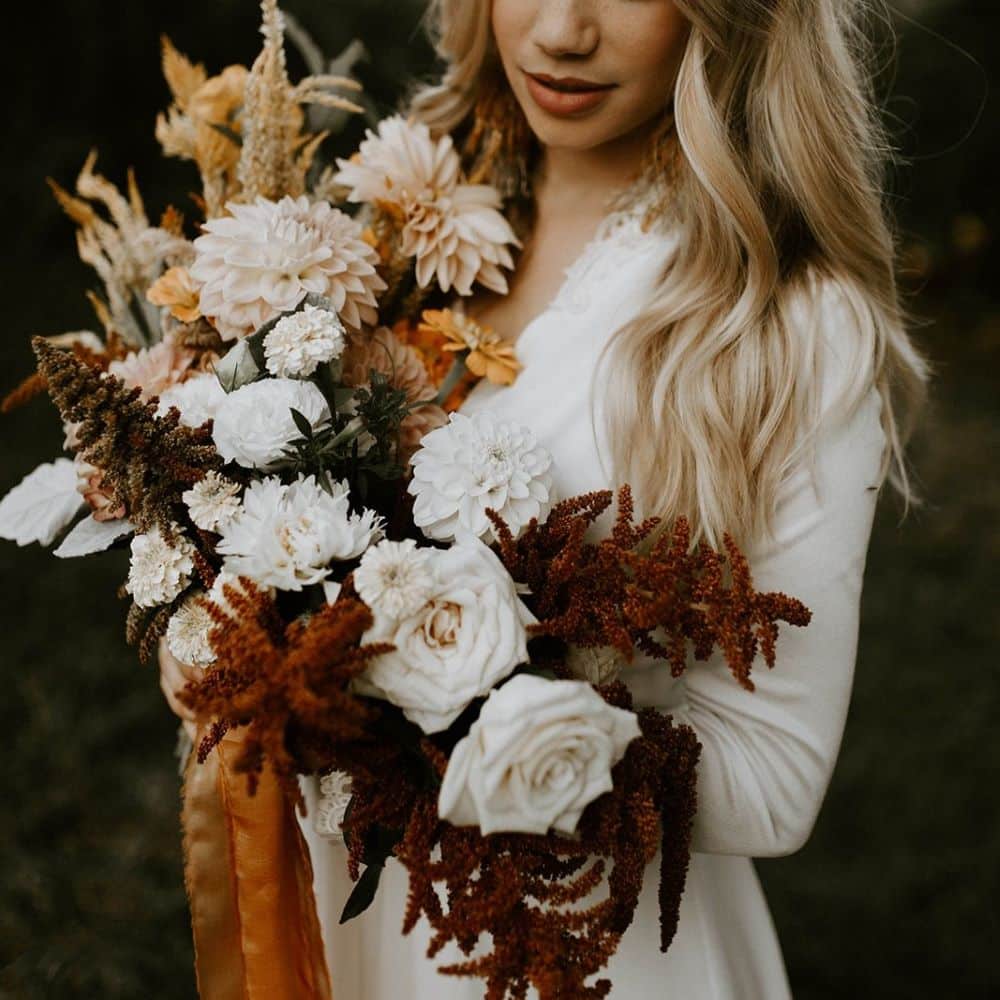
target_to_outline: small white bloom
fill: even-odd
[[[382,521],[372,510],[366,510],[359,514],[350,514],[347,482],[336,483],[332,494],[323,489],[313,476],[299,478],[287,486],[274,476],[252,483],[246,490],[240,511],[220,529],[222,537],[216,550],[225,557],[225,569],[232,574],[249,576],[257,583],[288,591],[298,591],[309,585],[320,583],[329,575],[331,561],[354,559],[381,535]]]
[[[195,548],[181,533],[179,526],[174,525],[175,535],[175,545],[168,544],[158,525],[145,533],[136,535],[131,542],[131,560],[129,573],[125,588],[138,606],[147,608],[169,603],[181,593],[188,584],[194,571],[193,553]]]
[[[552,472],[552,456],[537,440],[529,428],[512,423],[496,421],[487,411],[470,416],[455,412],[450,415],[449,423],[426,434],[412,460],[413,475],[407,490],[416,497],[413,512],[415,524],[429,537],[446,541],[453,538],[457,529],[463,528],[489,541],[494,537],[493,527],[486,515],[487,508],[494,508],[505,521],[516,538],[534,517],[543,522],[555,500]]]
[[[207,531],[217,532],[235,516],[240,509],[240,485],[214,471],[210,471],[203,478],[182,494],[182,499],[187,506],[192,520],[197,527]]]
[[[283,317],[265,337],[264,344],[266,367],[272,375],[285,378],[305,377],[313,374],[319,366],[340,356],[346,345],[345,328],[335,313],[323,308],[307,304],[302,311]]]
[[[460,295],[469,295],[476,281],[503,295],[509,289],[502,268],[513,268],[509,245],[521,245],[501,210],[501,197],[493,186],[465,183],[461,170],[461,160],[449,135],[433,138],[427,125],[395,114],[380,121],[375,132],[368,130],[356,156],[348,160],[339,159],[335,182],[350,188],[349,202],[388,202],[398,207],[404,220],[401,236],[401,253],[416,260],[416,276],[419,286],[426,287],[435,279],[444,292],[454,288]]]
[[[458,826],[477,825],[484,835],[496,832],[547,833],[550,828],[572,835],[586,805],[613,787],[611,768],[622,758],[629,743],[642,734],[635,714],[607,704],[588,682],[551,680],[521,673],[489,695],[476,722],[453,749],[439,792],[438,810],[440,817]]]
[[[374,625],[363,636],[367,642],[389,641],[396,649],[374,658],[353,684],[360,693],[386,699],[401,708],[405,716],[429,734],[447,729],[475,697],[484,695],[519,665],[527,661],[527,626],[537,620],[518,597],[512,579],[494,552],[472,534],[462,533],[458,542],[448,550],[426,549],[427,565],[433,575],[434,586],[427,600],[409,615],[398,620],[376,610]]]
[[[397,620],[414,614],[429,600],[436,583],[430,567],[427,549],[418,549],[413,538],[399,542],[384,540],[367,550],[354,574],[354,585],[362,600],[375,612]]]
[[[334,771],[321,777],[319,783],[319,796],[314,830],[321,836],[336,841],[344,841],[342,827],[346,810],[352,796],[351,778],[348,773],[341,771]]]
[[[284,451],[290,441],[302,437],[290,410],[299,410],[316,430],[330,421],[331,415],[326,399],[315,384],[295,379],[265,379],[244,386],[227,395],[218,408],[213,428],[213,439],[224,461],[233,461],[244,467],[270,471],[288,461]]]
[[[157,414],[163,417],[172,405],[180,411],[180,421],[182,425],[193,428],[199,427],[207,421],[214,420],[218,408],[226,400],[226,394],[215,375],[208,373],[194,376],[183,382],[175,384],[160,393]]]
[[[216,658],[209,639],[209,633],[215,626],[210,614],[198,601],[205,596],[204,591],[197,591],[183,603],[171,618],[167,627],[166,638],[168,647],[173,656],[183,663],[195,666],[205,667],[211,665]]]

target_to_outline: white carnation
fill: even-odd
[[[485,514],[490,507],[499,513],[516,537],[534,517],[544,521],[554,502],[551,454],[539,444],[530,428],[516,424],[496,421],[487,411],[470,416],[455,412],[450,415],[449,423],[426,434],[412,460],[412,477],[407,490],[416,497],[413,512],[415,524],[430,538],[447,541],[462,527],[487,540],[494,538],[493,526]]]
[[[401,542],[384,540],[367,550],[354,574],[354,585],[361,599],[375,612],[397,620],[416,613],[429,599],[436,583],[428,559],[429,549],[417,549],[415,540],[407,539]]]
[[[217,532],[234,517],[240,508],[240,485],[216,472],[211,470],[203,478],[182,494],[182,499],[187,506],[191,518],[195,525],[203,530]]]
[[[313,476],[299,478],[286,486],[278,478],[270,477],[253,483],[246,489],[240,511],[221,530],[222,537],[216,549],[225,559],[224,569],[235,575],[247,575],[260,584],[288,591],[298,591],[309,585],[320,583],[329,575],[331,561],[356,559],[381,534],[382,520],[371,510],[350,514],[347,483],[337,483],[332,494],[323,489]]]
[[[365,633],[365,642],[390,641],[396,649],[374,658],[353,684],[357,692],[385,699],[401,708],[404,715],[429,734],[447,729],[474,698],[487,694],[495,685],[528,659],[526,627],[536,619],[519,598],[512,579],[496,555],[476,537],[464,532],[457,543],[448,550],[426,549],[434,586],[427,600],[406,617],[398,619],[376,609],[372,628]]]
[[[611,769],[623,756],[629,743],[642,734],[635,714],[608,704],[588,682],[552,680],[522,673],[491,693],[468,733],[453,749],[439,792],[438,809],[440,817],[458,826],[476,825],[484,835],[497,832],[547,833],[550,828],[572,835],[586,805],[613,787]]]
[[[185,601],[168,623],[166,634],[167,645],[173,656],[183,663],[195,666],[207,667],[215,661],[215,654],[209,639],[210,632],[215,625],[208,611],[198,601],[205,596],[204,591],[198,591]]]
[[[218,409],[213,427],[213,439],[224,461],[233,461],[244,467],[270,471],[288,461],[284,451],[291,441],[302,436],[290,412],[293,408],[302,413],[316,430],[330,421],[331,415],[327,402],[321,391],[311,382],[294,379],[265,379],[244,386],[227,395]]]
[[[247,336],[281,313],[294,310],[310,292],[328,297],[340,318],[352,331],[360,331],[364,324],[374,324],[377,318],[377,294],[387,287],[375,269],[379,261],[376,251],[362,239],[362,227],[354,219],[324,201],[312,202],[305,195],[295,198],[287,196],[275,203],[259,195],[252,204],[227,203],[228,216],[215,218],[202,224],[204,233],[193,242],[196,258],[188,273],[199,287],[200,311],[216,326],[225,341]]]
[[[319,366],[340,356],[346,345],[345,328],[335,313],[323,308],[307,304],[303,310],[282,318],[267,335],[264,340],[264,351],[267,370],[273,375],[286,378],[303,377],[313,374]]]
[[[172,546],[163,535],[159,526],[155,526],[148,532],[136,535],[131,542],[131,559],[129,573],[125,588],[138,606],[148,608],[169,603],[181,593],[189,583],[194,570],[193,554],[194,546],[181,533],[179,526],[174,525],[175,542]]]
[[[180,412],[180,423],[188,427],[196,428],[210,420],[214,420],[218,408],[226,398],[226,394],[215,374],[207,373],[194,376],[165,390],[160,394],[157,414],[164,417],[171,406],[175,406]]]

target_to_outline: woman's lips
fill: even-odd
[[[542,74],[532,74],[525,72],[528,90],[536,104],[544,111],[557,116],[571,116],[581,114],[591,110],[602,102],[615,85],[603,85],[575,78],[555,78]]]

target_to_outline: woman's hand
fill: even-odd
[[[188,681],[200,681],[204,672],[204,668],[183,663],[173,656],[169,649],[165,638],[161,638],[158,648],[158,656],[160,671],[160,686],[170,707],[181,719],[185,728],[192,740],[196,737],[196,714],[176,697]]]

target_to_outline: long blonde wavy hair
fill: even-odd
[[[771,535],[779,487],[797,457],[814,442],[820,428],[821,334],[818,311],[800,312],[797,303],[819,304],[816,279],[833,288],[851,318],[844,331],[850,378],[837,403],[848,416],[874,383],[880,395],[887,446],[878,485],[890,480],[908,506],[920,502],[907,471],[905,448],[925,398],[931,367],[910,340],[896,277],[897,243],[884,188],[888,164],[896,160],[874,96],[874,49],[869,22],[883,13],[874,0],[673,0],[691,26],[666,117],[675,155],[666,199],[680,231],[682,252],[671,256],[654,293],[638,316],[613,334],[601,360],[606,428],[617,482],[631,482],[643,512],[689,517],[694,536],[717,546],[726,530],[743,546]],[[470,121],[485,80],[498,66],[488,0],[432,0],[426,22],[445,69],[442,79],[416,87],[408,110],[439,134],[451,133]],[[647,172],[662,168],[662,150],[648,158]]]

